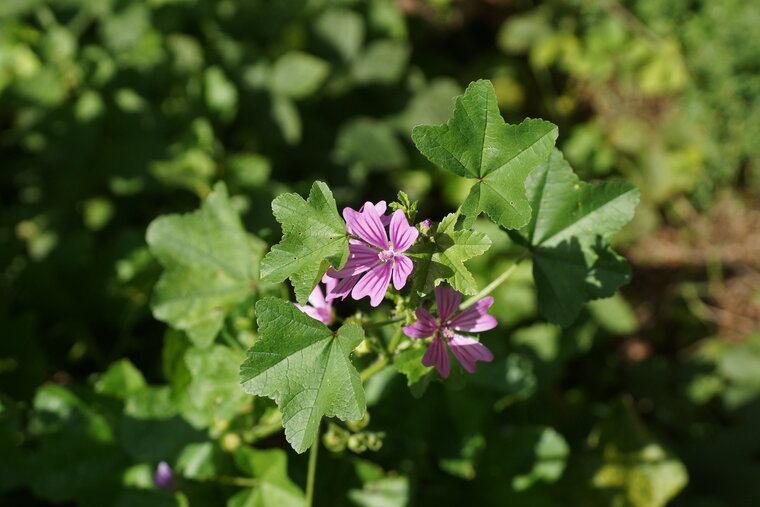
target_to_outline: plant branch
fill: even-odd
[[[320,443],[320,424],[317,430],[317,434],[315,440],[310,449],[307,477],[306,492],[306,503],[307,507],[311,507],[313,503],[314,490],[318,451]]]
[[[369,378],[383,369],[388,365],[389,361],[387,355],[381,355],[376,361],[360,372],[360,377],[362,381],[366,381]]]
[[[247,441],[252,442],[265,438],[283,429],[282,422],[282,414],[278,411],[276,417],[262,425],[258,425],[254,426]]]
[[[516,270],[518,266],[525,258],[529,253],[526,251],[500,275],[478,293],[465,301],[459,306],[460,310],[464,310],[492,292],[508,279]]]
[[[361,325],[365,329],[371,329],[381,327],[403,321],[407,317],[397,317],[397,318],[376,322],[371,322]]]
[[[239,477],[225,476],[217,477],[215,481],[222,484],[230,485],[247,488],[258,486],[261,482],[261,480],[257,478]]]

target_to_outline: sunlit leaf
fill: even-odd
[[[414,289],[422,294],[428,294],[442,281],[446,281],[454,288],[465,294],[474,294],[477,290],[477,286],[472,275],[463,262],[483,253],[490,247],[491,241],[485,234],[469,229],[456,230],[458,214],[447,215],[437,226],[434,233],[428,237],[422,236],[407,253],[415,263],[415,276]]]
[[[286,438],[297,452],[302,453],[314,443],[322,416],[337,417],[343,420],[355,420],[361,418],[365,410],[365,395],[359,375],[349,359],[350,352],[365,338],[362,328],[354,324],[345,324],[336,332],[300,311],[291,303],[275,298],[266,298],[257,302],[256,309],[260,338],[248,352],[248,356],[240,370],[240,380],[247,393],[273,398],[282,412]]]
[[[289,277],[294,287],[297,300],[305,305],[309,295],[321,278],[329,265],[339,268],[344,264],[348,254],[348,238],[345,224],[339,214],[332,193],[327,185],[321,182],[314,182],[307,201],[297,194],[283,194],[274,199],[271,206],[276,219],[282,225],[283,237],[279,244],[274,245],[264,258],[261,265],[262,279],[273,282],[280,282]]]
[[[482,80],[471,83],[463,95],[457,99],[453,115],[447,124],[438,126],[420,126],[414,129],[412,137],[419,151],[433,162],[462,177],[476,180],[461,208],[462,214],[468,217],[467,226],[482,212],[486,213],[492,221],[508,229],[514,229],[524,226],[531,218],[531,208],[525,193],[525,180],[534,168],[546,161],[557,137],[557,127],[547,121],[527,119],[518,125],[507,125],[501,116],[492,84],[488,81]]]

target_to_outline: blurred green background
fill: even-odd
[[[271,244],[280,238],[269,201],[283,191],[306,192],[315,178],[330,183],[340,206],[358,206],[366,200],[392,200],[399,188],[420,201],[420,218],[438,219],[461,204],[470,184],[431,165],[415,150],[410,138],[413,126],[446,122],[456,97],[472,79],[491,79],[507,122],[538,116],[560,127],[559,145],[582,179],[626,178],[642,190],[642,204],[616,247],[633,263],[634,281],[614,298],[591,303],[572,327],[562,329],[540,322],[528,263],[495,294],[499,327],[483,336],[498,358],[472,376],[409,391],[405,379],[389,370],[368,383],[371,434],[384,437],[377,452],[356,441],[321,452],[316,505],[727,506],[755,506],[760,495],[760,30],[760,2],[742,0],[532,1],[514,0],[1,0],[0,8],[0,502],[4,505],[290,505],[275,494],[263,495],[229,477],[264,478],[258,467],[280,467],[273,488],[304,483],[306,465],[277,432],[256,433],[273,411],[271,404],[240,395],[237,352],[219,343],[203,354],[152,317],[148,301],[161,269],[144,244],[145,228],[157,215],[195,210],[217,180],[226,182],[249,231]],[[512,246],[505,232],[483,222],[478,225],[495,243],[488,253],[470,263],[482,285],[509,265]],[[157,490],[149,476],[161,460],[169,462],[181,479],[179,495]],[[252,324],[250,304],[241,306],[226,324],[227,332],[245,336]],[[247,442],[274,451],[247,460]],[[343,431],[362,435],[363,428],[334,428],[339,442]]]

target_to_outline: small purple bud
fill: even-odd
[[[426,219],[420,224],[423,226],[421,227],[426,229],[431,227],[432,223],[430,219]]]
[[[158,466],[154,474],[154,482],[157,487],[168,490],[174,490],[176,486],[172,469],[165,461],[161,461]]]

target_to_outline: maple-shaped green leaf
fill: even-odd
[[[307,201],[297,194],[290,193],[281,195],[273,200],[272,207],[275,218],[282,226],[283,238],[277,245],[273,246],[262,262],[261,269],[262,280],[278,283],[289,277],[295,289],[296,298],[300,304],[306,304],[308,297],[327,269],[329,265],[339,268],[344,264],[348,254],[348,238],[345,224],[338,213],[335,201],[329,188],[324,182],[314,182]]]
[[[525,180],[534,168],[547,160],[558,135],[557,126],[542,120],[528,119],[517,125],[506,124],[501,116],[493,87],[490,81],[480,80],[470,84],[464,94],[456,100],[453,116],[447,124],[438,126],[418,126],[413,130],[412,137],[419,151],[431,161],[460,176],[477,180],[461,208],[462,214],[466,216],[465,227],[469,227],[480,213],[484,212],[496,223],[508,229],[516,229],[525,225],[530,219],[531,209],[525,193]]]
[[[240,373],[241,384],[247,393],[273,398],[282,412],[286,439],[297,452],[302,453],[314,443],[322,416],[337,417],[343,420],[355,420],[361,418],[366,408],[364,390],[358,373],[348,356],[365,337],[361,327],[354,324],[345,324],[336,332],[297,309],[291,302],[269,297],[256,302],[256,313],[260,338],[248,352],[248,356],[241,366]]]
[[[630,268],[627,262],[613,251],[609,243],[613,236],[632,218],[639,199],[639,191],[633,184],[620,181],[611,181],[595,184],[582,183],[558,150],[554,150],[547,162],[532,173],[526,184],[529,199],[534,212],[529,224],[513,237],[533,250],[533,272],[538,291],[539,308],[543,316],[552,323],[564,326],[573,323],[585,301],[612,296],[618,288],[630,280]]]
[[[473,294],[477,292],[477,286],[472,275],[463,262],[483,253],[490,247],[491,241],[485,234],[470,229],[456,230],[458,212],[446,216],[437,226],[434,232],[429,236],[421,236],[414,246],[405,253],[415,262],[414,277],[414,290],[421,294],[429,294],[441,281],[446,281],[454,288],[464,294]]]
[[[218,183],[199,210],[183,215],[170,215],[157,218],[148,227],[146,239],[152,253],[166,270],[154,288],[152,306],[154,317],[184,331],[198,347],[208,346],[218,333],[228,312],[250,295],[258,278],[258,264],[263,252],[263,242],[246,233],[236,210],[232,207],[224,183]]]

